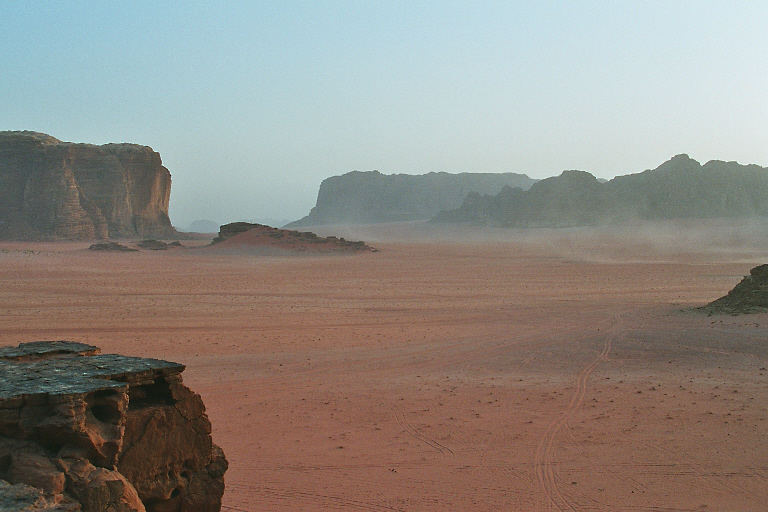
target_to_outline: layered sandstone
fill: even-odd
[[[223,453],[211,440],[211,429],[201,398],[182,384],[183,365],[165,361],[99,353],[98,347],[77,343],[57,341],[28,343],[0,349],[0,510],[36,510],[102,512],[219,512],[224,487],[223,475],[228,466]]]
[[[142,237],[169,238],[174,234],[168,215],[171,178],[169,171],[163,165],[159,154],[149,147],[132,144],[107,144],[102,146],[63,142],[48,135],[25,131],[0,131],[0,239],[77,239]]]

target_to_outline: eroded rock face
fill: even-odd
[[[183,385],[181,376],[184,366],[173,362],[98,353],[97,347],[71,342],[29,342],[18,347],[0,348],[0,512],[5,503],[21,502],[30,510],[102,512],[219,512],[224,488],[223,477],[228,466],[223,451],[212,443],[210,426],[201,398]]]
[[[62,142],[50,136],[34,132],[0,131],[0,239],[77,239],[143,237],[168,238],[175,234],[168,216],[171,177],[158,154],[149,147],[132,144],[107,144],[102,146]]]

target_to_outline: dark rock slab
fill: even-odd
[[[89,250],[98,251],[127,252],[136,252],[139,250],[114,242],[102,242],[100,243],[95,243],[89,246]]]
[[[91,345],[70,341],[58,340],[60,341],[40,341],[23,343],[15,347],[0,347],[0,360],[29,360],[54,357],[57,355],[69,356],[76,355],[93,355],[99,353],[99,348]]]
[[[154,250],[167,250],[170,245],[162,241],[150,239],[151,240],[145,240],[141,241],[135,244],[143,249]]]

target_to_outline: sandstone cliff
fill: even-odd
[[[98,353],[98,348],[78,343],[58,341],[29,343],[0,349],[0,511],[36,510],[98,512],[215,512],[220,510],[227,464],[222,452],[211,440],[211,430],[201,398],[183,385],[181,376],[184,366],[173,362]]]
[[[101,146],[62,142],[41,132],[0,132],[0,239],[77,239],[142,237],[167,238],[175,235],[168,216],[171,180],[170,173],[162,164],[160,156],[149,147],[130,144],[108,144]]]
[[[433,219],[438,222],[464,222],[515,227],[567,227],[614,223],[635,220],[650,220],[696,218],[736,218],[768,215],[768,169],[755,165],[741,165],[735,162],[711,161],[703,166],[686,155],[678,155],[653,170],[617,177],[604,183],[585,171],[565,171],[560,176],[544,179],[536,183],[527,191],[506,188],[496,195],[469,194],[461,207],[455,210],[442,212]]]
[[[307,216],[285,227],[294,227],[314,225],[351,223],[358,224],[429,219],[442,210],[457,208],[470,191],[485,194],[496,193],[506,185],[527,189],[536,181],[522,174],[510,173],[430,173],[422,175],[409,175],[403,174],[385,175],[377,171],[360,172],[355,171],[346,174],[325,179],[319,189],[316,205]]]

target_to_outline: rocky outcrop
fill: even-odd
[[[702,309],[712,313],[744,314],[768,311],[768,263],[750,269],[750,275],[746,276],[726,295],[710,303]]]
[[[263,225],[244,222],[237,222],[221,226],[217,237],[212,240],[210,247],[215,247],[221,250],[249,251],[264,254],[305,253],[339,253],[376,252],[378,250],[361,241],[351,241],[333,236],[321,237],[311,232],[305,232],[281,229]]]
[[[73,342],[56,341],[28,343],[0,349],[0,511],[9,503],[17,502],[17,510],[147,512],[218,512],[224,488],[223,477],[228,464],[221,450],[212,443],[210,426],[201,398],[182,384],[183,365],[165,361],[99,353],[96,347]]]
[[[91,244],[88,249],[93,251],[114,252],[137,252],[140,250],[112,241],[107,241]],[[151,250],[155,251],[172,249],[181,247],[185,247],[179,241],[175,241],[168,243],[162,241],[150,239],[151,240],[144,240],[136,243],[135,246],[145,250]]]
[[[179,241],[175,241],[168,243],[159,240],[149,239],[137,242],[137,246],[143,249],[150,250],[167,250],[173,248],[180,247],[184,247]]]
[[[377,171],[353,172],[325,179],[321,184],[315,208],[305,217],[284,227],[295,227],[328,224],[360,224],[430,219],[440,211],[459,207],[468,193],[494,194],[501,190],[505,185],[527,189],[536,181],[523,174],[509,173],[469,173],[451,174],[442,172],[419,175],[396,174],[385,175]]]
[[[615,223],[636,220],[651,220],[693,218],[732,218],[768,215],[768,169],[755,165],[741,165],[735,162],[711,161],[703,166],[686,155],[678,155],[655,169],[617,177],[604,183],[585,171],[565,171],[560,176],[544,179],[536,183],[527,191],[506,188],[496,195],[470,194],[459,209],[439,213],[434,220],[438,222],[462,222],[515,227],[565,227]]]
[[[94,251],[115,252],[138,252],[138,249],[132,248],[122,244],[115,242],[107,241],[109,242],[102,242],[91,244],[88,249]]]
[[[45,134],[23,131],[0,132],[0,239],[77,239],[145,237],[169,238],[175,235],[168,216],[171,175],[163,165],[159,154],[149,147],[132,144],[108,144],[100,146],[62,142]]]

